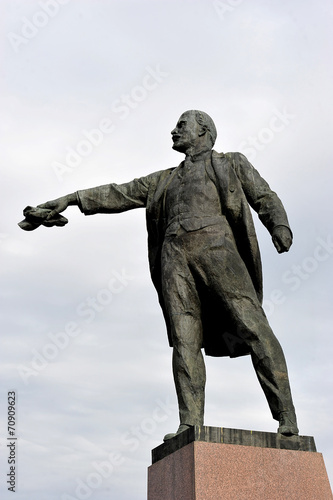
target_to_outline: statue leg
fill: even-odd
[[[298,432],[295,411],[292,398],[286,362],[283,351],[279,342],[272,331],[269,325],[266,317],[259,303],[255,305],[245,297],[241,301],[237,301],[232,305],[233,315],[238,330],[237,334],[250,348],[253,365],[260,384],[264,392],[273,417],[280,422],[279,432],[283,434],[297,434]]]
[[[288,435],[298,434],[297,422],[296,415],[293,403],[287,369],[287,367],[282,349],[276,338],[273,339],[268,340],[267,353],[271,353],[273,347],[274,355],[270,358],[263,354],[264,349],[261,348],[258,354],[255,345],[252,349],[251,357],[255,371],[261,386],[265,394],[274,419],[280,421],[279,432]]]
[[[172,316],[173,346],[173,372],[179,407],[180,424],[191,425],[203,425],[204,411],[204,394],[206,377],[205,366],[201,349],[202,343],[200,328],[200,321],[185,313],[179,313]]]
[[[163,295],[170,324],[173,344],[173,372],[178,401],[181,426],[203,425],[204,409],[204,396],[206,376],[205,367],[202,351],[202,327],[200,315],[200,304],[195,284],[186,259],[186,254],[183,250],[182,239],[176,237],[167,241],[163,247],[162,262],[162,273]]]

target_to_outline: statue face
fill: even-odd
[[[190,112],[186,112],[181,115],[178,121],[176,126],[171,132],[173,143],[172,148],[177,151],[185,153],[188,149],[194,147],[198,144],[199,140],[199,132],[201,128],[197,121],[196,121],[194,113]]]

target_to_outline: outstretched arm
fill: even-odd
[[[49,219],[62,212],[70,205],[78,205],[81,211],[87,215],[98,213],[117,213],[146,206],[149,183],[152,175],[121,184],[109,184],[83,190],[49,201],[38,206],[39,208],[48,209],[52,209],[47,218]]]
[[[160,173],[156,172],[145,177],[140,178],[124,184],[110,184],[83,190],[40,204],[37,208],[31,207],[26,207],[24,211],[25,219],[18,224],[21,228],[28,231],[34,230],[42,224],[48,227],[55,226],[63,226],[69,221],[59,214],[67,209],[68,205],[77,205],[85,215],[90,215],[98,213],[117,213],[146,206],[149,188],[152,180],[159,178]]]

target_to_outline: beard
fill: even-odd
[[[182,153],[186,153],[186,151],[195,146],[194,141],[186,140],[187,139],[178,138],[173,141],[172,149]]]

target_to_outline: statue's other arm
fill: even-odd
[[[249,203],[253,209],[257,212],[260,219],[272,236],[272,240],[278,252],[280,253],[288,251],[292,243],[292,232],[290,228],[286,212],[281,201],[275,192],[271,190],[267,182],[263,179],[255,168],[251,164],[243,154],[239,153],[233,154],[233,164],[237,175],[242,184],[243,189]]]

